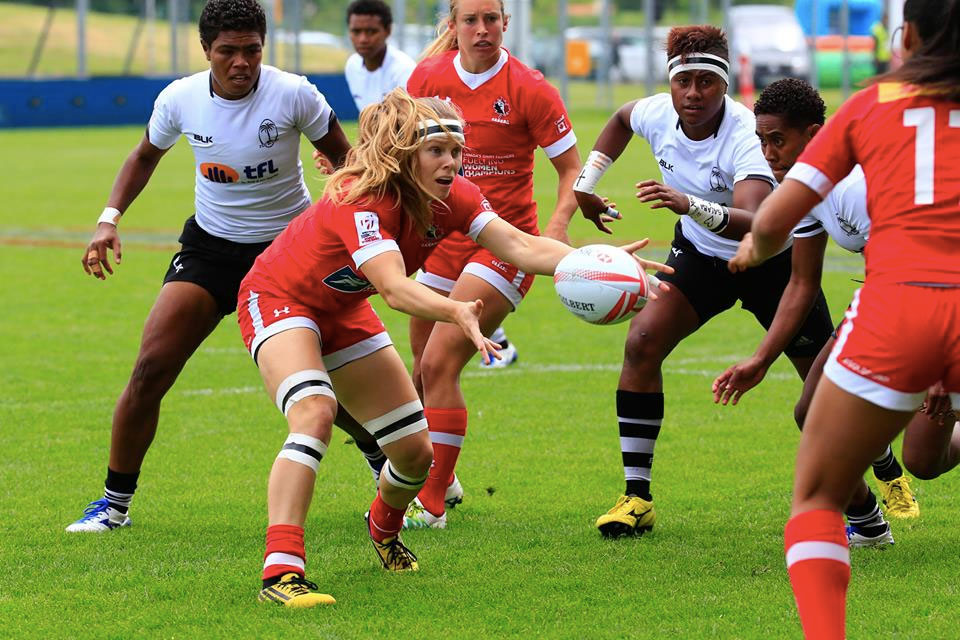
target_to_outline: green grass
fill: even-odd
[[[421,558],[418,575],[384,575],[366,539],[361,517],[373,495],[369,475],[359,453],[337,431],[321,469],[307,528],[308,575],[339,599],[336,607],[292,613],[255,604],[262,559],[266,476],[286,429],[245,352],[233,317],[222,323],[186,368],[163,405],[159,433],[144,466],[129,529],[100,536],[63,534],[63,529],[102,488],[113,405],[129,374],[143,324],[192,201],[192,163],[187,145],[178,143],[122,223],[125,258],[115,277],[101,283],[81,273],[80,257],[118,166],[141,135],[142,128],[0,131],[6,158],[0,226],[3,256],[0,388],[0,476],[3,543],[0,547],[0,636],[130,638],[362,637],[473,638],[502,637],[798,638],[800,633],[783,564],[781,531],[788,511],[796,435],[791,409],[801,386],[783,360],[737,409],[713,406],[708,385],[729,363],[750,353],[762,333],[747,312],[733,309],[681,344],[665,365],[667,411],[653,475],[659,518],[655,531],[638,540],[602,541],[591,524],[623,490],[613,400],[626,326],[590,327],[561,310],[548,280],[541,279],[506,327],[522,358],[511,370],[490,374],[470,366],[463,380],[470,411],[470,433],[458,470],[467,491],[465,503],[450,514],[448,531],[413,531],[405,539]],[[850,638],[947,638],[955,635],[957,590],[955,566],[960,518],[951,506],[958,479],[918,484],[923,515],[917,522],[893,522],[896,549],[855,552],[849,611]],[[603,191],[619,200],[626,217],[608,239],[579,217],[570,228],[574,242],[624,242],[648,235],[658,243],[646,255],[662,259],[675,217],[632,204],[632,182],[658,173],[644,145],[635,142],[602,183]],[[861,269],[860,259],[830,250],[824,287],[837,318]],[[586,110],[572,113],[583,150],[591,145],[606,118]],[[555,175],[540,156],[536,193],[545,219],[555,197]],[[375,302],[403,356],[408,356],[404,318]]]

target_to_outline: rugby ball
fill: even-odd
[[[557,265],[554,276],[555,289],[563,305],[576,316],[591,324],[615,324],[631,318],[646,304],[651,284],[635,258],[622,249],[608,245],[594,244],[579,248],[566,255]]]

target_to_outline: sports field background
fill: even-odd
[[[132,509],[133,527],[103,535],[66,535],[62,530],[103,490],[111,412],[133,364],[144,319],[155,297],[184,218],[192,211],[193,175],[189,147],[181,142],[163,160],[152,181],[120,225],[125,257],[115,276],[103,283],[83,274],[79,260],[121,161],[142,135],[142,127],[0,131],[5,164],[0,183],[0,301],[0,490],[0,637],[331,638],[561,637],[566,638],[796,638],[801,635],[783,562],[782,528],[788,512],[797,432],[791,416],[800,383],[784,359],[738,408],[718,408],[711,403],[710,383],[727,365],[750,354],[761,334],[750,314],[738,309],[725,314],[679,346],[665,365],[666,414],[653,472],[658,521],[653,532],[638,539],[602,540],[592,523],[623,491],[614,397],[626,326],[590,327],[563,310],[548,279],[541,279],[506,328],[521,353],[517,366],[491,374],[470,365],[464,378],[471,426],[458,470],[466,491],[465,502],[449,515],[449,530],[406,532],[405,541],[421,558],[419,575],[385,575],[367,540],[362,517],[375,491],[360,453],[337,430],[322,466],[307,527],[308,577],[339,600],[335,607],[292,612],[255,603],[262,561],[267,473],[287,430],[240,341],[234,315],[224,321],[188,365],[163,405],[158,436],[147,458]],[[850,638],[948,638],[956,635],[957,478],[916,484],[923,516],[917,521],[894,521],[895,549],[854,551],[849,616]],[[636,140],[600,184],[626,214],[610,240],[577,215],[569,231],[575,244],[651,237],[657,244],[644,255],[663,260],[676,216],[647,210],[633,202],[633,182],[659,174],[644,144]],[[861,260],[830,248],[824,286],[836,321],[862,273]],[[597,109],[574,109],[572,116],[584,156],[607,117]],[[555,200],[555,174],[540,154],[536,193],[545,220]],[[408,357],[405,319],[375,301],[402,355]],[[308,182],[316,196],[322,184],[312,176]]]

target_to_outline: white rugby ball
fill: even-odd
[[[647,275],[641,268],[635,258],[620,248],[601,244],[585,246],[572,251],[558,263],[554,276],[555,289],[561,301],[570,312],[589,323],[602,325],[618,323],[633,317],[646,304],[651,286]]]

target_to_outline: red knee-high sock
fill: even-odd
[[[825,510],[814,510],[799,514],[790,519],[785,528],[785,550],[787,567],[805,637],[812,640],[842,640],[845,636],[845,618],[846,592],[850,577],[850,566],[849,553],[843,518],[840,512]]]
[[[269,526],[266,533],[266,549],[264,557],[264,565],[262,577],[265,581],[290,573],[296,573],[304,577],[305,558],[304,537],[304,529],[299,526],[287,524],[278,524]]]
[[[378,542],[397,536],[402,528],[406,508],[393,508],[385,502],[378,491],[369,511],[369,530],[372,537]]]
[[[427,420],[434,453],[434,460],[429,472],[428,479],[418,495],[421,504],[432,514],[439,515],[445,512],[445,498],[446,490],[452,480],[455,467],[467,429],[467,412],[465,408],[447,409],[425,408],[424,413]]]

